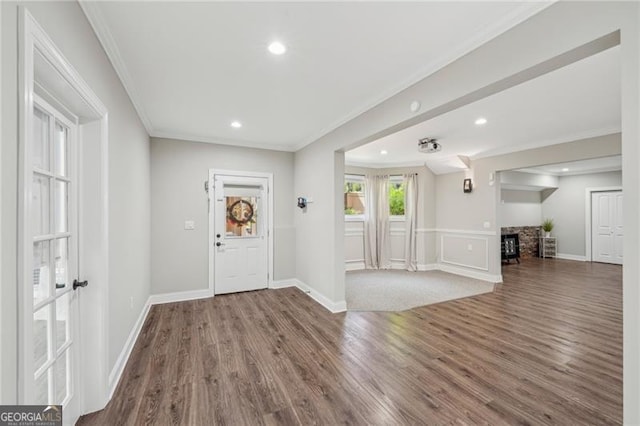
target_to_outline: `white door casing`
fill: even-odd
[[[621,191],[609,191],[605,192],[593,192],[591,201],[592,217],[592,261],[619,264],[623,264],[623,255],[622,250],[624,233],[622,224],[623,196]]]
[[[106,405],[108,394],[108,329],[108,111],[24,6],[19,6],[19,142],[18,265],[18,402],[22,404],[41,402],[37,396],[38,385],[47,390],[46,404],[60,402],[64,384],[70,393],[63,410],[64,424],[73,424],[80,414],[101,409]],[[54,150],[53,139],[49,138],[48,158],[43,162],[43,152],[35,153],[36,123],[48,136],[66,133],[68,137],[67,170],[63,173],[59,163],[61,150]],[[81,291],[73,291],[72,282],[81,275],[90,277],[93,285]],[[41,346],[35,358],[34,330],[47,338],[44,352],[47,358],[42,365],[43,351]],[[91,177],[91,185],[80,185],[86,171]],[[33,379],[46,377],[49,382],[46,387]],[[71,361],[65,364],[57,361],[68,356]],[[38,224],[48,223],[48,229],[38,228]],[[80,312],[83,322],[73,320]],[[43,117],[48,117],[47,126],[43,126]],[[90,212],[90,216],[79,214],[84,211]],[[91,199],[86,196],[89,186]]]
[[[210,207],[209,218],[210,235],[209,239],[210,287],[213,295],[268,288],[272,278],[272,195],[271,191],[272,175],[263,173],[210,170],[209,183],[209,199]]]

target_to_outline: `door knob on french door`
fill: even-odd
[[[85,287],[88,285],[88,281],[79,282],[76,278],[73,283],[73,290],[75,290],[79,287]]]
[[[225,245],[225,244],[220,242],[216,242],[216,246],[219,247]]]

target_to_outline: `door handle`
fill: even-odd
[[[73,283],[73,290],[75,290],[79,287],[85,287],[88,285],[88,281],[79,282],[76,278]]]
[[[220,242],[216,242],[216,246],[218,247],[226,245],[225,244]]]

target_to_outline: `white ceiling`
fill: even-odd
[[[579,175],[581,174],[605,172],[622,170],[622,155],[616,155],[594,159],[552,164],[516,170],[521,172],[559,176]]]
[[[517,151],[590,137],[619,132],[621,127],[620,54],[618,46],[507,90],[350,151],[345,155],[347,164],[380,167],[426,164],[436,174],[447,173],[459,170],[465,166],[458,159],[458,155],[477,158]],[[419,138],[434,137],[442,144],[442,150],[434,154],[423,154],[418,152],[417,145]],[[479,117],[484,117],[489,121],[483,126],[477,126],[473,123]],[[388,151],[386,155],[381,154],[382,149]]]
[[[119,75],[147,129],[151,135],[275,149],[294,150],[303,146],[541,10],[551,3],[498,1],[494,2],[254,2],[102,2],[82,1],[82,6]],[[267,52],[267,45],[276,38],[289,47],[286,55],[274,56]],[[233,129],[229,125],[234,119],[243,122],[242,129]]]

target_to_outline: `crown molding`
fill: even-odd
[[[139,94],[122,58],[116,43],[106,23],[99,6],[100,2],[85,0],[78,0],[80,6],[104,50],[130,99],[138,115],[146,130],[149,134],[153,133],[153,126],[144,108]]]
[[[249,148],[275,151],[290,152],[295,152],[294,148],[290,145],[253,142],[249,141],[227,139],[208,136],[190,134],[170,131],[154,131],[149,133],[152,138],[162,138],[213,144],[237,147]]]
[[[297,151],[316,141],[360,115],[398,94],[476,49],[496,37],[528,19],[555,3],[557,0],[538,2],[522,2],[518,8],[473,37],[458,45],[448,49],[446,53],[430,63],[423,69],[392,88],[371,99],[342,118],[325,127],[293,148]]]
[[[608,136],[610,135],[619,134],[621,131],[620,126],[616,126],[576,133],[570,135],[557,138],[523,144],[508,146],[491,150],[485,151],[469,157],[473,161],[484,158],[493,157],[503,155],[556,145],[573,142],[585,139]]]
[[[394,168],[417,167],[425,167],[425,161],[412,161],[389,163],[382,163],[350,161],[345,159],[345,166],[357,167],[373,169],[389,169]]]

